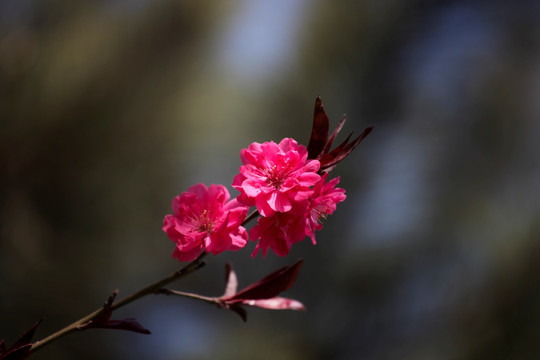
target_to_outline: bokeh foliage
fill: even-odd
[[[162,216],[170,211],[171,198],[197,182],[230,184],[240,164],[238,151],[250,143],[292,137],[307,143],[315,97],[320,94],[333,124],[347,111],[346,132],[374,125],[376,130],[332,174],[340,175],[348,197],[318,236],[319,244],[313,248],[308,240],[296,246],[289,258],[250,259],[251,248],[210,259],[207,267],[177,287],[216,296],[222,289],[223,263],[232,261],[244,286],[276,268],[304,257],[304,266],[294,287],[286,294],[305,303],[308,313],[254,311],[246,325],[226,312],[187,300],[151,297],[120,311],[122,317],[136,317],[153,335],[98,331],[72,335],[33,355],[37,359],[154,358],[239,359],[537,359],[540,324],[539,236],[540,232],[540,168],[537,141],[540,130],[540,8],[535,1],[386,1],[278,2],[262,16],[278,27],[291,2],[299,13],[289,35],[294,41],[278,64],[249,64],[249,56],[231,65],[223,59],[238,50],[225,42],[230,29],[243,20],[249,2],[229,1],[4,1],[0,5],[0,337],[12,342],[38,319],[46,317],[35,336],[43,337],[96,308],[117,288],[124,295],[169,273],[179,265],[170,257],[173,245],[161,231]],[[256,45],[270,44],[276,27],[253,30]]]

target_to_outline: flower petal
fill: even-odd
[[[288,198],[288,197],[279,191],[274,191],[270,196],[268,200],[268,204],[272,210],[280,212],[286,212],[290,210],[292,206],[291,207],[291,203]]]
[[[204,247],[202,243],[201,243],[189,250],[179,250],[178,246],[174,249],[172,257],[176,258],[180,261],[190,261],[194,260],[201,254],[204,249]]]

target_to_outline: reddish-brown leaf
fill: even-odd
[[[239,315],[245,323],[247,320],[247,313],[245,309],[243,308],[241,304],[236,303],[232,304],[229,304],[225,307]]]
[[[233,269],[231,264],[227,262],[226,267],[226,286],[225,291],[222,297],[225,298],[233,296],[236,292],[238,284],[238,282],[236,274]]]
[[[94,326],[91,325],[87,328],[91,328],[112,329],[123,330],[135,332],[143,334],[152,334],[149,330],[145,328],[139,323],[134,319],[122,319],[118,320],[110,320],[105,322],[101,324],[97,324]]]
[[[32,345],[33,344],[28,344],[21,346],[11,350],[8,350],[6,354],[5,355],[0,357],[1,360],[21,360],[26,359],[30,356],[30,352]]]
[[[96,329],[115,329],[122,330],[131,331],[144,334],[151,334],[151,332],[138,323],[135,319],[130,319],[110,320],[113,310],[112,305],[116,296],[117,296],[118,292],[116,289],[109,297],[107,301],[104,305],[102,310],[95,318],[80,326],[79,325],[79,330]]]
[[[335,166],[352,152],[358,145],[373,129],[373,127],[368,127],[355,139],[350,143],[348,143],[352,133],[346,138],[344,142],[320,159],[321,166],[320,167],[320,172],[331,168]]]
[[[307,148],[308,152],[308,159],[317,159],[323,150],[327,142],[329,130],[329,120],[327,115],[322,104],[321,96],[317,96],[315,104],[314,115],[312,131],[310,140]]]
[[[290,288],[294,283],[302,264],[302,258],[295,263],[295,264],[281,268],[275,271],[237,293],[234,293],[237,285],[237,280],[236,275],[230,264],[226,264],[227,285],[225,293],[221,298],[214,298],[218,306],[226,308],[236,313],[245,321],[247,320],[247,313],[242,306],[251,306],[275,310],[299,310],[303,311],[306,309],[302,303],[296,300],[279,297],[275,296]]]
[[[0,343],[0,360],[22,360],[28,358],[30,355],[30,350],[32,346],[31,341],[36,329],[43,320],[40,320],[24,333],[21,336],[10,348],[6,349],[6,345],[3,339]]]
[[[252,284],[230,297],[223,299],[225,301],[230,303],[241,302],[246,300],[269,299],[290,288],[294,283],[302,265],[302,259],[299,259],[294,265],[281,268]]]
[[[274,310],[292,310],[305,311],[306,309],[302,303],[296,300],[280,297],[273,297],[275,298],[266,299],[250,300],[246,300],[242,303],[245,305],[257,307]]]
[[[329,171],[352,152],[355,148],[373,129],[373,127],[368,127],[353,141],[349,143],[352,133],[348,136],[346,140],[333,150],[330,149],[336,137],[341,130],[346,120],[345,114],[337,126],[329,137],[329,120],[322,104],[321,98],[317,96],[315,104],[313,127],[309,143],[307,148],[308,152],[308,159],[316,159],[321,162],[319,172]]]

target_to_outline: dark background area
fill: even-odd
[[[206,267],[173,287],[206,295],[222,294],[224,263],[231,261],[243,287],[276,268],[303,258],[305,263],[295,286],[283,295],[303,301],[309,312],[250,310],[245,324],[232,313],[187,299],[151,295],[114,313],[116,318],[135,317],[154,334],[148,336],[111,330],[95,330],[69,336],[31,355],[36,359],[506,359],[538,359],[540,330],[540,162],[538,139],[540,132],[540,3],[536,1],[178,1],[118,0],[114,1],[8,0],[0,1],[0,336],[10,344],[39,318],[46,317],[35,337],[42,338],[99,307],[115,288],[124,296],[176,270],[181,264],[171,257],[173,245],[161,230],[163,216],[170,212],[171,199],[195,183],[223,183],[236,195],[230,184],[240,165],[239,150],[251,143],[292,137],[307,145],[315,97],[320,94],[333,126],[347,112],[344,134],[373,125],[376,129],[331,175],[339,175],[348,196],[318,234],[315,248],[307,238],[286,257],[250,258],[253,242],[240,252],[210,256]]]

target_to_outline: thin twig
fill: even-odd
[[[202,260],[208,254],[203,251],[197,258],[185,266],[166,277],[131,294],[115,302],[111,305],[111,309],[115,310],[132,302],[150,294],[166,293],[166,290],[161,290],[168,284],[184,277],[204,266],[205,264]],[[93,319],[103,311],[103,306],[64,328],[54,333],[47,337],[32,344],[31,352],[34,352],[66,335],[78,330],[84,324]],[[217,303],[210,298],[200,297],[193,294],[184,293],[168,290],[172,294],[200,299],[208,302]],[[244,226],[259,215],[259,211],[255,210],[247,216],[241,225]]]
[[[219,305],[221,304],[218,298],[213,297],[209,297],[191,293],[179,291],[178,290],[164,289],[159,289],[159,293],[167,295],[173,295],[190,298],[214,304]]]
[[[259,210],[254,210],[253,212],[249,214],[241,224],[241,226],[244,226],[252,220],[259,216],[261,214],[257,211]]]
[[[127,296],[113,303],[111,307],[114,310],[126,305],[146,295],[158,293],[162,287],[174,281],[182,278],[202,267],[205,263],[201,260],[207,255],[204,251],[198,258],[166,277]],[[62,329],[43,339],[32,344],[31,352],[35,352],[51,342],[55,341],[68,334],[78,330],[80,326],[95,318],[96,316],[100,314],[103,308],[100,308]]]

